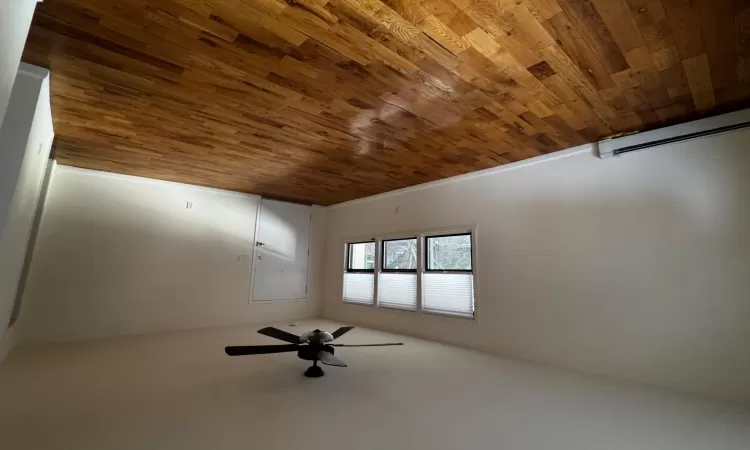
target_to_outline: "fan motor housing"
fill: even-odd
[[[318,329],[300,335],[300,341],[305,343],[314,344],[324,344],[330,342],[334,340],[333,334]]]

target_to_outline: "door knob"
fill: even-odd
[[[266,244],[262,242],[258,242],[255,244],[259,247],[266,245]]]
[[[260,255],[262,256],[258,256],[258,259],[262,260],[263,258],[264,260],[264,256]]]

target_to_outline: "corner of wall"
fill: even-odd
[[[311,243],[310,247],[311,251],[309,265],[311,271],[310,278],[311,290],[315,307],[312,315],[316,318],[324,317],[325,299],[324,293],[325,285],[325,263],[327,244],[327,231],[328,211],[327,207],[313,205],[311,208]]]
[[[23,271],[33,244],[33,226],[39,211],[39,201],[47,167],[47,163],[54,133],[49,98],[49,71],[23,63],[18,72],[9,103],[10,109],[0,130],[0,140],[4,149],[0,157],[0,248],[3,270],[0,274],[0,332],[2,352],[7,353],[13,345],[13,338],[4,338],[19,327],[13,327],[13,314],[18,312],[19,289],[22,284]]]

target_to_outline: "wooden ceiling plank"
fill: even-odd
[[[372,16],[379,8],[375,10],[364,9],[363,5],[359,5],[349,0],[331,0],[326,4],[325,8],[338,18],[339,20],[349,24],[365,34],[369,33],[380,25]],[[380,9],[384,6],[381,2]]]
[[[638,27],[626,0],[593,0],[594,6],[611,33],[613,38],[624,55],[625,54],[645,45]]]
[[[553,17],[563,11],[556,0],[525,0],[526,5],[540,23]]]
[[[504,11],[497,8],[496,3],[492,0],[479,0],[463,10],[477,25],[496,39],[501,39],[506,38],[512,29],[502,21],[497,20]]]
[[[706,54],[687,59],[682,62],[687,78],[689,87],[693,97],[695,106],[699,110],[707,110],[715,106],[715,101],[714,92],[708,58]]]
[[[588,44],[583,37],[570,21],[567,15],[563,14],[557,14],[543,23],[545,27],[581,70],[581,71],[597,89],[605,89],[614,87],[614,83],[610,74]]]
[[[700,20],[702,35],[708,56],[712,82],[714,89],[735,88],[739,87],[740,81],[738,77],[737,64],[738,54],[735,35],[736,31],[731,25],[736,19],[731,3],[726,1],[699,0],[696,6]]]
[[[61,0],[39,4],[23,60],[52,68],[51,100],[58,139],[55,145],[59,161],[77,166],[218,187],[288,199],[328,204],[519,160],[601,138],[619,131],[641,130],[707,114],[750,101],[750,9],[704,0],[461,0],[162,0]],[[730,18],[737,27],[722,26]]]
[[[496,40],[480,27],[476,27],[475,29],[463,36],[464,40],[470,44],[474,48],[488,58],[490,58],[503,50],[503,47],[498,44]]]
[[[278,16],[274,17],[269,15],[260,15],[255,22],[238,27],[239,32],[245,32],[246,28],[251,28],[256,25],[267,31],[272,33],[282,39],[296,46],[300,46],[307,40],[307,35],[303,32],[298,30],[289,23]]]
[[[390,50],[406,60],[418,65],[425,57],[425,53],[413,46],[398,39],[386,28],[379,24],[376,28],[369,32],[368,36],[372,39]]]
[[[429,15],[416,24],[418,28],[448,51],[456,55],[470,47],[467,43],[459,36],[433,15]]]
[[[515,36],[529,49],[533,51],[537,51],[554,43],[553,39],[547,31],[536,19],[525,5],[522,3],[517,6],[509,10],[501,16],[516,32]]]
[[[676,41],[677,48],[682,60],[694,57],[706,52],[699,31],[700,27],[696,13],[687,0],[663,0],[663,4]]]
[[[227,25],[219,16],[213,15],[205,17],[195,13],[190,10],[186,10],[178,16],[179,20],[185,23],[215,36],[228,42],[233,42],[240,32]]]
[[[580,34],[610,73],[614,73],[628,68],[628,64],[606,25],[599,14],[591,0],[559,0],[560,5],[570,22],[574,24]]]

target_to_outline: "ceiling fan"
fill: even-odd
[[[334,347],[366,347],[403,345],[403,343],[357,344],[329,344],[334,340],[340,337],[354,328],[350,326],[342,327],[331,333],[317,329],[305,333],[300,336],[272,327],[268,327],[258,330],[258,333],[284,341],[289,343],[282,345],[229,346],[225,347],[226,354],[230,356],[237,356],[279,353],[297,351],[297,356],[304,360],[313,361],[313,365],[304,372],[305,377],[320,377],[324,375],[324,370],[317,364],[319,360],[323,364],[332,366],[347,367],[345,363],[334,355]]]

